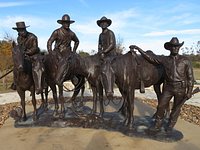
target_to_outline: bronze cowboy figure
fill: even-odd
[[[59,52],[56,54],[60,55],[58,57],[64,56],[65,57],[70,56],[68,55],[72,52],[75,53],[77,49],[79,44],[79,40],[76,35],[70,28],[70,24],[74,23],[76,21],[70,20],[70,16],[66,14],[64,14],[61,20],[57,20],[57,23],[61,24],[62,26],[54,31],[50,37],[47,43],[47,48],[49,53],[52,53],[52,45],[54,41],[55,43],[54,51]],[[73,41],[74,41],[74,46],[72,50],[71,43]]]
[[[187,57],[178,54],[179,52],[180,47],[184,44],[184,42],[180,43],[177,37],[173,37],[170,41],[165,43],[164,45],[165,49],[170,50],[170,55],[168,56],[156,56],[152,57],[145,52],[140,48],[132,44],[132,48],[137,49],[142,55],[145,58],[152,63],[157,64],[162,64],[164,67],[166,72],[163,90],[157,109],[157,113],[155,122],[154,126],[150,128],[150,131],[156,132],[160,131],[162,126],[164,115],[165,110],[167,105],[172,98],[174,98],[174,101],[168,124],[166,128],[165,127],[166,132],[171,132],[176,123],[179,116],[181,109],[182,104],[183,106],[182,100],[184,103],[185,99],[190,99],[192,95],[192,91],[194,83],[194,79],[192,66],[191,63]]]
[[[40,53],[40,51],[38,45],[38,41],[37,36],[32,33],[27,31],[26,28],[28,27],[30,27],[25,25],[25,22],[16,22],[16,27],[11,28],[15,30],[18,32],[17,42],[19,46],[21,49],[21,51],[23,51],[25,55],[25,59],[32,60],[28,58],[31,56],[33,56]],[[11,86],[11,89],[16,90],[15,78],[14,77],[14,82]]]
[[[106,57],[105,58],[113,56],[116,56],[116,41],[115,37],[114,32],[107,28],[111,25],[112,21],[109,19],[108,19],[104,16],[99,20],[97,20],[97,25],[102,28],[102,32],[99,36],[98,47],[98,53],[101,57],[102,58]]]

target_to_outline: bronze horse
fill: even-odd
[[[98,100],[103,101],[103,88],[99,81],[100,67],[100,63],[101,63],[98,55],[97,54],[95,55],[85,57],[81,57],[80,55],[72,53],[67,59],[61,59],[58,65],[58,68],[56,80],[58,85],[62,84],[66,75],[68,76],[69,74],[78,75],[84,76],[88,81],[92,89],[93,95],[93,106],[92,113],[96,113],[97,107],[97,99],[100,99]],[[103,103],[100,103],[100,116],[104,115],[103,114]]]
[[[48,54],[44,55],[45,74],[45,79],[47,83],[48,87],[49,85],[52,91],[53,95],[53,96],[55,103],[55,114],[58,114],[58,110],[59,108],[57,96],[56,83],[56,77],[58,70],[59,63],[58,65],[57,63],[59,62],[57,58],[59,54],[58,55],[56,51],[54,51],[50,54]],[[64,76],[64,78],[60,84],[58,85],[59,95],[59,99],[61,103],[61,116],[64,116],[65,111],[64,102],[65,104],[63,93],[63,82],[68,81],[66,80],[71,80],[75,87],[74,92],[72,96],[70,101],[74,101],[78,94],[81,89],[82,91],[82,95],[81,95],[83,98],[83,92],[84,94],[85,85],[84,87],[85,80],[83,76],[76,76],[78,80],[78,82],[73,82],[74,75],[71,74],[67,76]]]
[[[163,83],[164,79],[164,70],[162,66],[156,66],[152,64],[147,61],[141,56],[140,56],[133,52],[129,52],[125,54],[118,56],[114,58],[109,61],[104,61],[106,62],[102,65],[101,72],[101,81],[105,90],[106,94],[106,96],[110,99],[112,98],[113,94],[114,83],[116,83],[122,96],[125,101],[124,104],[126,107],[126,113],[125,124],[130,127],[132,127],[133,121],[134,100],[135,94],[135,89],[140,89],[140,84],[141,84],[140,80],[142,79],[145,87],[149,87],[149,86],[153,85],[158,98],[158,101],[161,94],[160,84]]]
[[[38,93],[41,93],[42,89],[42,85],[41,80],[42,77],[44,72],[44,69],[40,64],[38,68],[38,65],[32,67],[30,60],[26,59],[25,58],[24,54],[20,47],[14,42],[12,44],[12,55],[14,66],[13,72],[14,74],[14,78],[16,85],[16,89],[20,97],[21,101],[21,105],[23,110],[23,114],[22,118],[24,121],[27,120],[26,112],[25,107],[25,91],[29,90],[31,93],[32,98],[32,102],[34,109],[33,116],[33,120],[36,120],[38,117],[36,106],[35,90],[37,94]],[[37,64],[42,61],[40,61],[38,58],[40,57],[34,57],[32,61],[33,61]],[[36,81],[38,82],[34,84],[33,78],[35,78],[35,82]]]

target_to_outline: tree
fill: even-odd
[[[83,57],[89,56],[89,53],[82,51],[84,50],[79,50],[79,54],[82,58]]]
[[[198,42],[192,44],[191,47],[185,47],[181,48],[183,55],[196,55],[194,54],[200,55],[200,41],[196,41]]]
[[[0,76],[4,75],[6,73],[11,69],[12,69],[13,64],[12,57],[12,40],[13,42],[12,37],[11,39],[7,33],[3,40],[0,40]],[[3,79],[2,77],[2,80],[3,86],[7,88],[7,77],[6,75]]]
[[[122,54],[125,49],[125,47],[123,45],[123,40],[119,35],[116,41],[116,50],[117,54]]]

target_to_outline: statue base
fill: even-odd
[[[35,127],[50,127],[55,128],[76,127],[86,128],[99,129],[104,129],[108,131],[117,131],[131,137],[137,137],[142,138],[151,139],[163,142],[175,142],[180,140],[183,138],[183,134],[179,131],[175,129],[173,130],[169,133],[167,132],[163,129],[162,128],[160,132],[155,133],[149,132],[149,128],[152,124],[152,118],[149,116],[143,116],[145,117],[138,116],[134,116],[134,121],[133,128],[129,128],[124,125],[124,117],[118,112],[105,112],[103,118],[100,117],[96,114],[91,114],[91,108],[87,106],[84,106],[75,111],[72,107],[67,107],[64,117],[61,118],[59,115],[55,116],[53,114],[53,110],[49,109],[47,111],[41,110],[39,112],[39,119],[35,121],[32,120],[32,116],[27,115],[30,117],[28,117],[27,121],[24,121],[16,120],[14,125],[16,128]]]

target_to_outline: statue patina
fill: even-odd
[[[113,31],[107,28],[111,25],[112,22],[111,19],[109,19],[104,16],[99,20],[97,20],[97,25],[102,28],[102,32],[99,36],[98,47],[98,54],[102,57],[100,58],[109,57],[116,56],[116,42],[115,35]]]
[[[58,66],[60,60],[67,58],[73,53],[76,53],[79,44],[79,40],[75,33],[70,29],[70,25],[76,21],[72,20],[71,20],[69,15],[68,14],[64,14],[61,19],[57,20],[57,23],[61,24],[62,26],[54,31],[53,32],[47,42],[47,49],[49,53],[49,55],[47,55],[47,58],[45,63],[47,69],[49,73],[51,74],[47,75],[48,83],[53,85],[54,84],[55,86],[56,82],[55,80],[56,78],[56,74]],[[72,80],[72,84],[77,78],[80,82],[80,83],[75,84],[75,91],[71,99],[72,101],[76,98],[81,88],[82,90],[82,95],[83,97],[84,85],[84,77],[80,76],[75,77],[71,72],[68,76],[65,76],[63,82],[68,80]],[[63,88],[63,84],[59,86],[59,98],[61,101],[61,110],[63,117],[65,110],[64,105]],[[73,50],[71,44],[73,40],[74,43]],[[55,45],[53,49],[52,48],[52,44],[55,43]],[[54,65],[54,68],[50,67]]]
[[[28,58],[30,57],[38,54],[39,54],[40,50],[39,51],[37,36],[34,34],[30,32],[28,32],[26,28],[28,27],[30,27],[25,25],[25,22],[21,21],[23,22],[16,22],[16,27],[11,28],[15,30],[18,32],[17,42],[19,46],[25,55],[25,59],[27,59],[32,60]],[[11,86],[11,89],[16,90],[16,86],[15,81],[16,80],[14,77],[14,82]]]
[[[170,41],[165,43],[164,46],[166,50],[170,50],[170,55],[168,56],[156,56],[152,57],[147,53],[137,46],[133,45],[132,44],[132,49],[136,49],[141,53],[144,58],[151,62],[155,64],[161,64],[164,66],[166,74],[165,77],[163,92],[157,107],[157,113],[154,125],[148,129],[153,132],[157,132],[161,131],[162,123],[163,123],[164,111],[166,107],[166,106],[173,97],[174,101],[171,113],[170,112],[170,117],[166,128],[164,129],[168,132],[171,132],[176,123],[179,116],[181,110],[181,106],[183,105],[185,101],[191,98],[194,81],[193,71],[191,63],[187,57],[180,55],[179,54],[180,47],[184,44],[184,42],[180,43],[177,37],[173,37]]]
[[[55,46],[53,50],[59,52],[60,55],[57,57],[68,57],[71,52],[76,53],[77,47],[78,49],[79,41],[79,40],[74,32],[70,29],[70,25],[76,21],[70,20],[70,16],[68,14],[64,14],[61,20],[57,20],[57,23],[61,24],[62,26],[54,31],[53,32],[50,37],[47,43],[47,49],[49,53],[52,53],[52,45],[55,41]],[[71,43],[73,41],[74,41],[74,46],[72,50]]]

